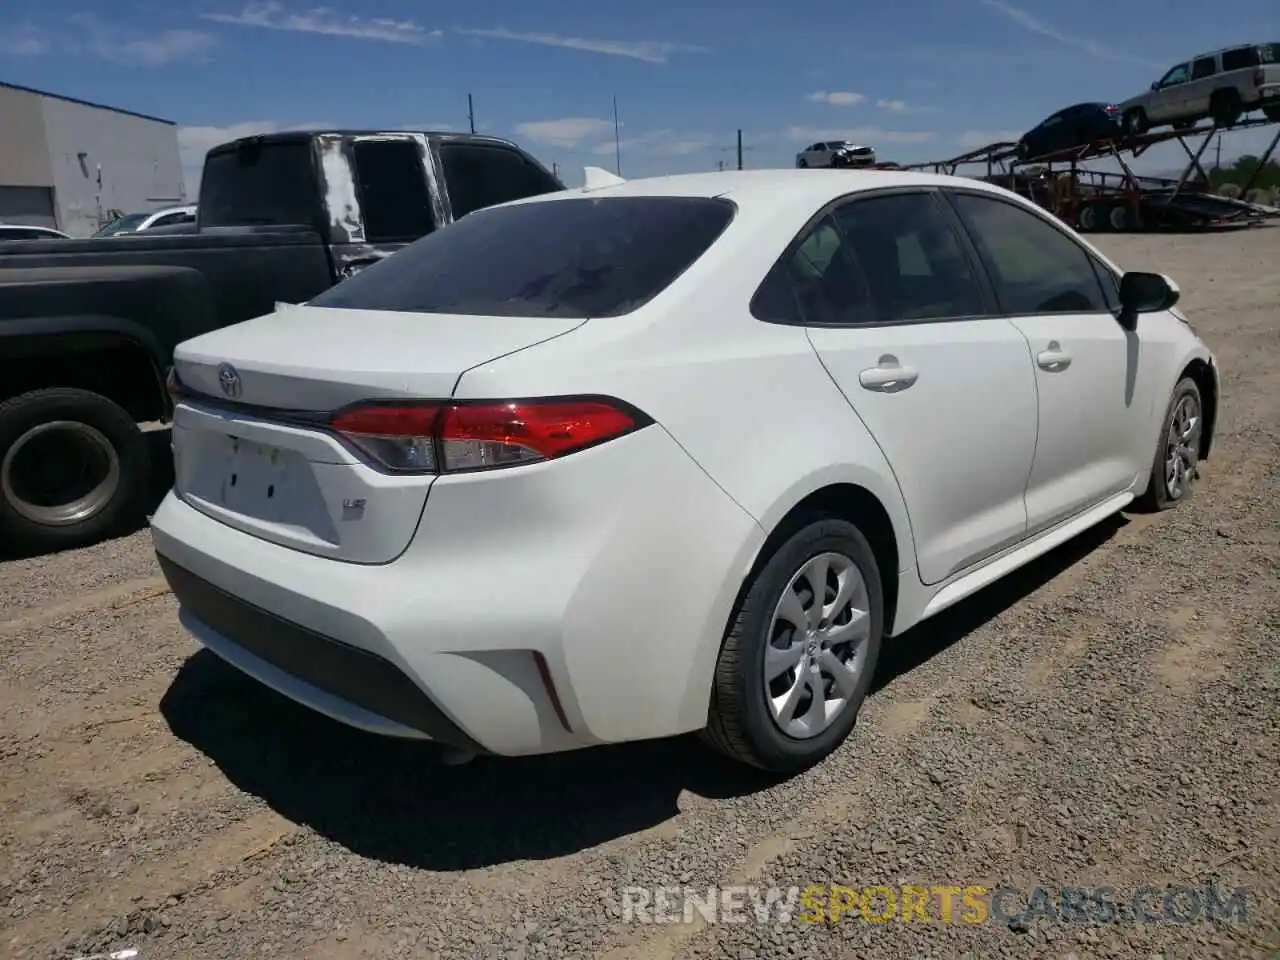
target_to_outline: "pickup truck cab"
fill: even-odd
[[[241,139],[214,148],[205,157],[195,232],[175,235],[147,232],[99,239],[32,241],[4,245],[0,257],[0,553],[44,551],[94,542],[142,519],[151,485],[149,447],[138,424],[167,419],[172,408],[163,384],[175,344],[198,334],[272,312],[278,303],[302,303],[367,265],[481,207],[563,189],[561,182],[517,145],[497,138],[452,133],[315,131],[282,133]]]

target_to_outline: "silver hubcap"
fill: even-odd
[[[33,427],[18,437],[0,461],[0,491],[13,510],[31,522],[47,526],[67,526],[81,522],[97,514],[111,501],[120,484],[120,462],[115,450],[105,435],[90,425],[74,421],[50,421]]]
[[[785,734],[798,739],[812,738],[824,732],[843,712],[857,688],[864,669],[871,624],[868,595],[862,575],[852,560],[842,554],[827,552],[809,559],[790,579],[773,613],[763,666],[765,697],[775,722]]]
[[[1200,407],[1194,396],[1186,395],[1179,401],[1174,410],[1167,430],[1164,467],[1166,491],[1171,499],[1178,500],[1186,495],[1194,478],[1198,459],[1198,450],[1201,421]]]

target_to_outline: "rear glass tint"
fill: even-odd
[[[316,183],[311,143],[305,140],[248,144],[243,149],[208,154],[204,165],[199,196],[199,218],[202,226],[295,225],[314,225],[320,201]]]
[[[1223,52],[1221,57],[1223,72],[1251,68],[1258,65],[1260,52],[1258,47],[1244,47]]]
[[[618,197],[610,198],[548,200],[479,210],[365,269],[310,301],[311,306],[410,312],[500,316],[613,317],[632,312],[664,290],[714,243],[736,214],[733,204],[721,199],[679,197]]]

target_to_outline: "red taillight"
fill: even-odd
[[[624,435],[650,422],[641,414],[614,400],[592,398],[536,401],[503,401],[468,403],[372,403],[351,408],[336,415],[331,422],[332,429],[385,468],[400,472],[443,473],[497,468],[551,459]]]

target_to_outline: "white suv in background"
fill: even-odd
[[[816,142],[796,155],[796,164],[797,168],[814,167],[866,167],[875,164],[876,158],[874,148],[845,141]]]
[[[1119,110],[1125,133],[1137,135],[1167,123],[1179,129],[1189,128],[1202,119],[1210,118],[1220,126],[1232,126],[1247,112],[1261,108],[1268,120],[1280,122],[1280,43],[1260,43],[1232,47],[1201,55],[1173,67],[1147,91],[1120,104]]]

